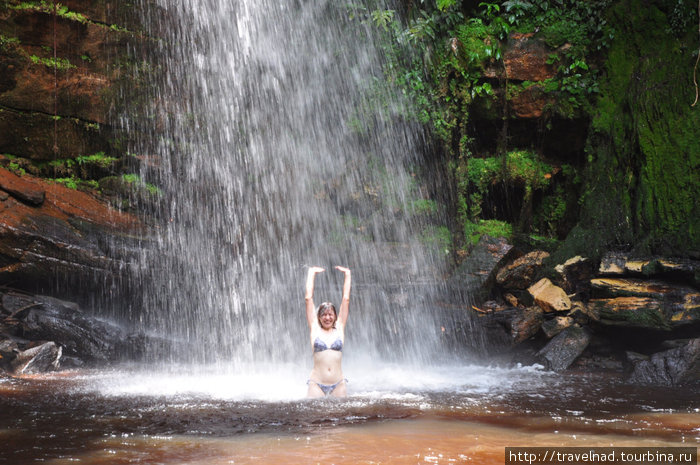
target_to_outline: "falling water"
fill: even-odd
[[[163,201],[153,213],[159,219],[158,235],[144,253],[139,278],[146,286],[139,321],[150,330],[170,337],[181,350],[169,353],[175,359],[186,357],[196,362],[284,362],[309,356],[302,290],[308,265],[321,265],[328,270],[317,278],[315,302],[340,299],[343,275],[332,268],[338,264],[353,269],[353,290],[347,334],[347,348],[358,358],[425,362],[439,355],[440,326],[430,306],[442,267],[439,253],[424,247],[418,239],[429,226],[415,206],[427,193],[415,170],[421,159],[421,131],[390,114],[401,105],[381,90],[381,56],[371,36],[372,30],[341,1],[315,0],[281,2],[264,0],[160,0],[147,11],[156,36],[162,37],[157,61],[162,67],[152,110],[158,136],[144,139],[136,149],[154,156],[158,163],[143,165],[141,175],[161,188]]]

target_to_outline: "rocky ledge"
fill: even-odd
[[[99,283],[107,286],[124,275],[134,254],[138,253],[139,233],[143,231],[141,222],[134,216],[113,209],[92,195],[26,174],[21,177],[0,167],[0,283],[25,290],[63,295],[71,295],[73,287],[80,283]]]
[[[471,296],[473,302],[463,315],[472,327],[477,326],[487,342],[485,350],[492,355],[507,355],[515,361],[541,364],[554,371],[585,369],[617,373],[638,384],[677,385],[700,383],[700,263],[693,260],[658,257],[632,258],[620,253],[608,253],[598,264],[579,255],[555,266],[548,263],[549,253],[539,250],[522,254],[504,240],[484,237],[454,276],[451,285],[461,294]],[[463,322],[453,326],[452,336],[467,345],[476,346]]]
[[[141,356],[144,352],[144,344],[146,339],[142,336],[128,333],[118,325],[87,315],[76,303],[64,301],[48,296],[31,295],[20,291],[7,290],[0,291],[0,371],[15,375],[53,371],[58,369],[75,368],[96,365],[102,367],[124,356],[132,358]]]

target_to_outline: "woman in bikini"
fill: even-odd
[[[334,268],[344,273],[344,280],[342,300],[338,312],[333,304],[329,302],[322,303],[317,309],[313,301],[315,275],[326,270],[319,267],[312,267],[308,270],[305,293],[306,311],[307,320],[310,330],[310,339],[313,352],[313,368],[309,377],[307,397],[320,397],[327,396],[344,397],[346,393],[346,381],[343,375],[341,366],[344,337],[344,331],[348,316],[351,281],[351,273],[348,268],[338,266]]]

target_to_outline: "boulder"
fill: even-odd
[[[578,294],[586,292],[590,287],[590,280],[594,274],[594,264],[590,259],[579,256],[576,256],[569,259],[564,263],[556,266],[555,270],[559,275],[557,282],[568,294]]]
[[[700,284],[700,261],[684,258],[653,257],[645,258],[630,258],[625,254],[612,252],[603,256],[599,269],[599,274],[609,276],[632,275],[636,275],[648,277],[665,277],[683,280],[696,285]]]
[[[543,313],[541,309],[537,307],[532,307],[525,310],[519,315],[513,318],[510,323],[511,329],[511,337],[514,344],[520,343],[536,335],[542,325],[543,319]]]
[[[602,257],[598,272],[601,275],[625,275],[627,258],[626,254],[614,252],[609,252]]]
[[[569,367],[583,352],[590,342],[590,336],[587,331],[580,327],[576,326],[571,326],[561,332],[556,336],[542,349],[536,355],[541,362],[549,369],[555,371],[562,371]]]
[[[541,326],[543,331],[548,338],[552,338],[563,331],[565,329],[572,326],[575,322],[573,318],[568,316],[559,316],[545,321]]]
[[[592,321],[599,321],[600,317],[598,313],[592,310],[588,305],[583,302],[579,301],[572,301],[572,308],[566,316],[573,318],[576,323],[583,325],[588,324]]]
[[[628,361],[632,364],[633,369],[628,381],[636,384],[676,386],[680,385],[700,383],[700,338],[689,340],[674,348],[647,356],[628,352]]]
[[[549,257],[549,253],[544,251],[533,251],[518,258],[499,270],[496,276],[497,283],[503,287],[509,289],[526,289],[531,283],[543,266],[544,260]]]
[[[0,188],[19,200],[33,206],[40,206],[44,201],[46,192],[37,182],[27,179],[22,178],[3,168],[0,168]]]
[[[621,296],[662,298],[661,299],[683,300],[690,295],[697,294],[697,291],[689,287],[672,284],[664,281],[656,280],[649,280],[626,278],[595,278],[590,281],[593,289],[599,296],[616,297]]]
[[[512,245],[502,238],[494,238],[484,235],[447,283],[454,293],[463,297],[463,301],[481,302],[487,298],[494,284],[497,270],[513,257],[516,252]]]
[[[104,362],[116,359],[118,355],[124,351],[123,345],[126,335],[118,326],[89,317],[83,314],[77,304],[45,296],[33,296],[39,305],[28,310],[27,314],[22,321],[22,337],[34,340],[49,340],[54,341],[64,347],[67,355],[75,356],[86,361],[95,361]]]
[[[554,285],[548,278],[544,278],[528,288],[528,292],[532,295],[536,304],[546,312],[567,311],[571,309],[571,301],[563,289]]]
[[[663,302],[657,299],[646,297],[619,297],[611,299],[591,299],[588,303],[588,307],[590,312],[598,316],[600,323],[612,326],[622,326],[634,328],[646,328],[666,331],[671,329],[669,318],[665,312]]]
[[[41,345],[19,352],[16,356],[12,363],[13,372],[16,374],[39,373],[56,370],[59,367],[62,354],[62,348],[53,342],[47,342]]]

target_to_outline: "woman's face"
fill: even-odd
[[[335,313],[332,308],[326,308],[322,313],[319,319],[321,323],[322,328],[327,330],[333,328],[334,322],[335,324],[336,317]]]

